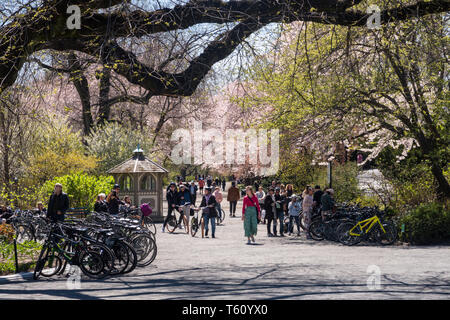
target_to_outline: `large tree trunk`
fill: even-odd
[[[1,126],[0,127],[2,128],[0,132],[2,140],[1,139],[2,147],[2,160],[3,164],[2,177],[3,182],[4,182],[6,194],[7,194],[9,199],[10,182],[11,178],[10,176],[9,155],[9,149],[10,147],[8,141],[8,133],[6,120],[4,112],[4,110],[0,110],[0,122]]]
[[[442,201],[450,199],[450,186],[443,172],[444,167],[443,169],[442,167],[437,160],[433,160],[435,161],[432,161],[432,165],[431,169],[434,177],[435,177],[438,186],[437,189],[437,193],[439,200],[443,200]]]
[[[111,76],[111,71],[108,66],[104,65],[101,71],[100,80],[99,104],[98,123],[103,124],[109,120],[110,112],[109,95],[111,83],[110,84]]]

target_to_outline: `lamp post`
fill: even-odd
[[[13,178],[14,186],[14,191],[15,195],[14,200],[14,206],[16,210],[18,207],[18,178],[16,177]]]
[[[335,159],[334,156],[330,156],[327,161],[327,180],[328,188],[332,188],[332,161]]]

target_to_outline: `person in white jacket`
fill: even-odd
[[[302,210],[302,205],[300,201],[298,201],[298,197],[295,194],[291,196],[292,201],[290,202],[288,207],[289,217],[289,235],[291,235],[293,231],[293,222],[295,219],[295,221],[297,228],[297,235],[300,236],[300,214]]]

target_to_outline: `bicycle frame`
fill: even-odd
[[[386,233],[386,231],[383,226],[378,216],[373,216],[373,217],[360,221],[353,227],[349,230],[349,235],[354,236],[356,236],[367,235],[370,230],[377,224],[378,224],[383,232]],[[353,232],[357,229],[360,231],[357,233]]]

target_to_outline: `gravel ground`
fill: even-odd
[[[186,236],[182,229],[173,234],[163,233],[159,224],[157,237],[158,255],[152,266],[137,269],[131,274],[95,281],[83,277],[79,288],[69,289],[66,277],[46,279],[36,281],[14,277],[0,277],[0,299],[446,299],[450,298],[450,246],[417,247],[400,245],[385,247],[359,245],[354,247],[346,247],[335,243],[306,240],[304,232],[300,237],[266,238],[265,225],[259,225],[256,245],[247,245],[243,233],[243,226],[240,217],[241,207],[238,203],[238,218],[226,218],[223,225],[217,227],[216,239]],[[368,273],[368,266],[376,265],[379,272],[380,288],[369,288],[367,284],[369,277],[377,277],[376,273]]]

